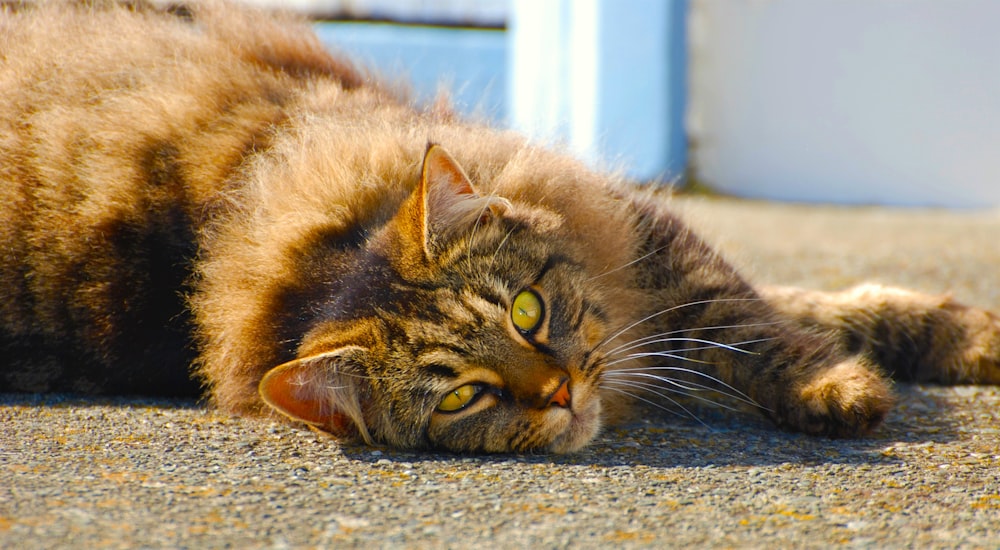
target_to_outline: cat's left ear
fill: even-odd
[[[492,217],[501,215],[510,204],[504,199],[495,196],[483,197],[475,189],[470,179],[460,165],[442,146],[430,142],[424,156],[419,184],[409,204],[404,206],[413,239],[418,240],[426,258],[432,258],[436,244],[463,230],[470,229],[477,223],[484,223]]]
[[[368,393],[364,386],[366,379],[359,370],[357,356],[368,351],[358,346],[346,346],[336,350],[290,361],[272,369],[264,376],[259,385],[259,393],[264,402],[277,411],[297,421],[303,422],[342,438],[353,438],[360,437],[370,443],[371,439],[363,415],[363,396]]]

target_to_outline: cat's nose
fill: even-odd
[[[556,406],[564,408],[569,408],[571,404],[571,394],[569,390],[569,377],[564,377],[556,390],[548,397],[548,406]]]

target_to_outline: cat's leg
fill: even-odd
[[[825,292],[786,287],[766,287],[759,290],[773,307],[804,326],[834,333],[846,349],[869,357],[895,378],[904,381],[930,381],[944,383],[1000,383],[1000,317],[988,311],[962,305],[946,295],[930,295],[903,289],[872,284],[866,284],[839,292]]]
[[[661,396],[668,392],[712,388],[737,398],[745,396],[780,427],[809,433],[846,437],[866,434],[884,418],[892,404],[891,383],[874,362],[862,355],[849,353],[834,334],[805,327],[792,321],[742,279],[735,270],[670,214],[656,204],[640,203],[637,209],[645,215],[638,227],[645,241],[634,265],[634,280],[645,298],[643,311],[635,328],[611,350],[614,371],[604,377],[620,387],[631,382],[633,391],[641,391],[654,381]]]

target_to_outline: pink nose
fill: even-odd
[[[571,403],[571,394],[569,390],[569,378],[564,378],[559,386],[549,398],[548,405],[551,406],[558,406],[564,408],[569,408]]]

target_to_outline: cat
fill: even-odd
[[[460,452],[573,452],[590,443],[602,428],[629,418],[644,402],[670,403],[674,394],[713,390],[760,411],[782,429],[838,437],[863,436],[882,422],[893,402],[890,379],[960,383],[1000,383],[1000,321],[994,314],[940,297],[870,284],[836,293],[784,288],[754,288],[671,212],[664,196],[614,175],[591,170],[565,153],[533,144],[515,133],[461,120],[438,103],[423,109],[344,58],[329,54],[306,26],[291,18],[213,2],[158,7],[140,2],[4,4],[0,28],[0,392],[58,392],[206,396],[222,410],[254,416],[287,418],[345,439],[405,449],[443,449]]]

